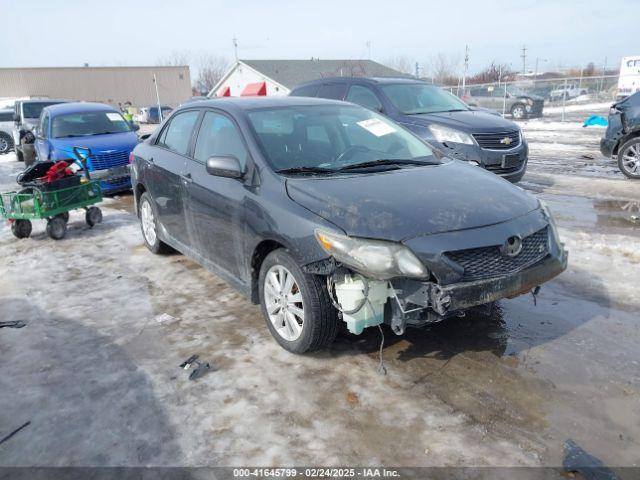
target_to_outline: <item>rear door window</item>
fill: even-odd
[[[317,83],[312,85],[304,86],[294,90],[291,94],[291,96],[310,97],[315,97],[318,92],[319,86]]]
[[[182,155],[186,155],[188,151],[190,141],[194,126],[201,112],[197,110],[193,110],[180,113],[174,116],[161,134],[156,144]]]
[[[354,103],[358,104],[366,108],[376,111],[382,110],[382,106],[377,97],[371,89],[367,87],[359,85],[352,85],[345,100]]]
[[[346,94],[347,86],[346,84],[323,84],[319,89],[317,96],[321,98],[340,100],[342,100]]]

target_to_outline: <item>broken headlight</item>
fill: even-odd
[[[355,238],[333,232],[316,230],[315,235],[322,248],[339,262],[371,278],[385,280],[395,277],[428,278],[429,271],[410,249],[401,244],[393,242]]]
[[[556,224],[554,219],[547,204],[541,200],[537,200],[539,201],[540,208],[549,225],[549,229],[551,230],[553,238],[556,244],[560,247],[563,245],[560,240],[558,233]]]

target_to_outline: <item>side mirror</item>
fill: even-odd
[[[130,124],[132,131],[136,132],[140,130],[140,126],[138,124],[134,123],[130,123]]]
[[[213,156],[208,159],[206,165],[206,170],[210,175],[229,178],[239,179],[243,177],[245,173],[238,159],[232,155],[227,155],[223,156]]]

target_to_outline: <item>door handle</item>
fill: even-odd
[[[179,176],[186,182],[184,183],[189,183],[193,182],[193,181],[192,177],[190,173],[186,173]]]

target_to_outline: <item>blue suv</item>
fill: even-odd
[[[77,102],[53,105],[43,109],[37,133],[35,145],[38,159],[42,161],[53,160],[75,159],[74,147],[90,149],[91,153],[87,160],[88,171],[95,172],[109,170],[111,175],[109,179],[101,181],[101,187],[104,193],[113,193],[132,188],[128,169],[129,155],[138,142],[137,125],[130,125],[117,110],[107,104]]]
[[[379,78],[339,77],[321,79],[297,86],[291,91],[290,96],[319,97],[352,102],[386,115],[428,142],[449,157],[469,162],[497,174],[514,183],[519,181],[525,174],[528,157],[528,146],[519,127],[514,123],[501,117],[498,113],[490,110],[469,106],[457,97],[439,87],[417,80],[401,78]]]

